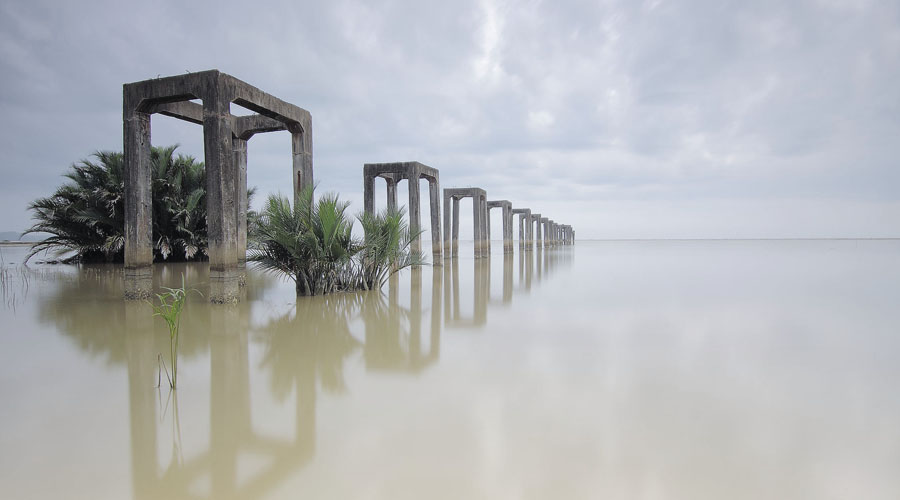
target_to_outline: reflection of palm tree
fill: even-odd
[[[349,321],[360,300],[358,294],[346,293],[332,295],[297,298],[294,315],[287,314],[270,322],[259,331],[266,333],[267,346],[261,365],[272,370],[272,389],[275,396],[282,401],[289,395],[295,383],[298,388],[307,387],[314,391],[316,377],[320,380],[323,389],[332,392],[341,392],[347,389],[343,375],[343,360],[360,345],[350,332]]]
[[[129,361],[127,343],[135,337],[146,334],[152,339],[143,353],[155,361],[157,352],[168,352],[169,337],[163,321],[150,321],[143,332],[131,318],[146,313],[147,318],[152,318],[153,310],[144,302],[129,303],[123,300],[122,266],[104,265],[83,265],[63,279],[53,279],[54,291],[40,298],[37,308],[39,322],[55,326],[63,335],[72,339],[80,349],[96,356],[105,356],[110,364],[121,364]],[[210,304],[202,297],[192,293],[182,318],[179,354],[189,359],[208,349],[209,313]],[[204,290],[203,284],[208,282],[208,270],[204,264],[173,264],[158,264],[154,266],[153,288],[158,290],[160,286],[180,286],[182,273],[189,287]],[[241,324],[248,326],[250,302],[273,284],[272,278],[258,273],[250,273],[248,286],[241,289],[249,297],[236,306]]]
[[[408,355],[407,351],[409,339],[409,331],[403,326],[407,319],[407,312],[400,307],[397,300],[397,277],[392,277],[389,284],[389,301],[381,291],[374,291],[363,296],[362,315],[365,326],[365,345],[364,356],[367,369],[391,369],[403,364]]]

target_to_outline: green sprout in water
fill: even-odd
[[[151,304],[154,310],[154,316],[160,316],[165,320],[169,330],[170,338],[170,361],[172,368],[172,372],[170,377],[168,369],[166,369],[167,378],[172,389],[176,389],[177,379],[177,358],[180,318],[181,313],[184,307],[188,291],[185,286],[184,276],[182,273],[182,286],[179,288],[171,288],[163,287],[167,292],[156,295],[160,303],[159,305]],[[159,354],[158,359],[164,369],[166,368],[161,354]]]

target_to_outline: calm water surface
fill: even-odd
[[[5,268],[0,319],[0,497],[90,499],[249,499],[254,498],[489,499],[900,499],[900,241],[647,241],[643,242],[581,242],[574,247],[504,258],[497,243],[489,263],[472,260],[470,247],[454,265],[405,272],[381,292],[295,299],[292,284],[251,271],[243,303],[213,307],[194,295],[183,313],[178,390],[157,389],[158,353],[168,353],[168,332],[147,304],[122,301],[122,270],[116,266],[19,266],[24,249],[2,247]],[[183,272],[189,285],[204,291],[205,265],[156,266],[157,286],[179,284]]]

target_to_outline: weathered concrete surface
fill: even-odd
[[[408,180],[409,205],[408,212],[410,230],[416,234],[421,228],[420,217],[420,198],[419,179],[424,178],[429,182],[430,213],[433,263],[439,266],[442,254],[440,192],[438,170],[418,162],[376,163],[364,165],[364,208],[367,213],[375,214],[374,191],[374,179],[380,177],[387,181],[387,199],[388,209],[397,210],[397,182],[401,180]],[[411,248],[416,251],[420,251],[421,247],[420,239],[418,235],[411,243]]]
[[[549,238],[548,230],[547,226],[548,218],[544,217],[540,217],[538,220],[538,226],[540,227],[542,234],[541,243],[541,247],[545,249],[548,245],[547,242],[548,236]]]
[[[538,213],[532,213],[531,218],[532,223],[535,229],[534,240],[535,248],[539,250],[543,249],[543,244],[542,225],[541,218],[542,214]]]
[[[474,252],[474,258],[489,257],[489,248],[486,243],[487,235],[487,201],[485,189],[474,188],[447,188],[443,190],[444,218],[444,235],[445,257],[452,257],[457,255],[458,251],[459,223],[459,200],[468,197],[473,198],[473,222]],[[452,213],[453,218],[451,224],[450,215],[450,206],[451,200],[453,204]]]
[[[210,269],[210,301],[215,302],[237,301],[240,278],[240,264],[246,257],[245,231],[246,221],[246,141],[256,133],[287,129],[292,133],[293,161],[293,184],[295,196],[304,188],[313,184],[311,115],[308,111],[283,101],[231,76],[216,70],[148,80],[123,85],[124,158],[125,162],[125,240],[126,298],[134,299],[147,297],[149,288],[139,281],[147,275],[153,259],[151,238],[152,234],[150,151],[150,116],[155,112],[203,125],[207,191],[208,252]],[[254,110],[258,115],[234,117],[229,110],[232,103]],[[199,98],[203,105],[188,102]]]
[[[487,201],[488,214],[486,219],[487,223],[487,239],[489,242],[491,238],[490,209],[495,208],[501,208],[502,212],[502,225],[504,253],[511,253],[514,251],[513,236],[513,215],[511,202],[507,200],[496,200],[492,201]]]

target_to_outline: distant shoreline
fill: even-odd
[[[726,242],[729,241],[900,241],[900,237],[817,237],[801,238],[796,238],[606,238],[576,239],[576,243],[580,241],[583,242],[693,242],[716,241]],[[41,241],[27,241],[1,240],[0,246],[17,247],[33,246]],[[472,242],[472,240],[459,240],[462,242]],[[490,240],[493,242],[500,242],[503,240]],[[518,242],[518,238],[513,240]]]
[[[624,242],[633,241],[645,241],[649,242],[658,241],[754,241],[899,241],[900,237],[785,237],[783,238],[614,238],[576,239],[576,243],[579,241]]]

